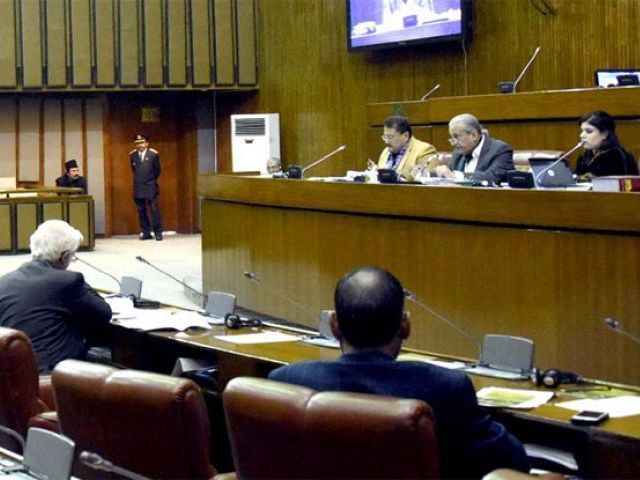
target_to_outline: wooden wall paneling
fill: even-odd
[[[38,206],[36,202],[20,202],[15,205],[16,213],[16,248],[19,250],[25,251],[29,250],[30,237],[35,230],[39,222],[39,218]]]
[[[457,99],[462,102],[466,96],[497,94],[497,82],[514,79],[538,44],[542,47],[541,54],[520,83],[520,93],[593,87],[593,70],[600,68],[635,68],[640,60],[636,46],[640,43],[640,30],[629,26],[640,22],[640,11],[637,0],[564,0],[554,3],[556,15],[542,15],[529,0],[496,0],[475,2],[474,36],[466,45],[466,59],[460,44],[432,44],[365,53],[349,53],[346,48],[345,3],[332,0],[305,1],[291,0],[257,1],[257,36],[259,40],[259,61],[260,91],[256,96],[234,97],[230,110],[218,109],[217,124],[223,126],[227,114],[240,113],[248,108],[255,112],[279,111],[283,131],[288,132],[282,143],[282,158],[287,163],[297,163],[300,158],[314,158],[313,152],[328,151],[327,145],[347,143],[349,152],[368,152],[379,148],[369,143],[364,105],[379,102],[403,103],[411,111],[408,102],[417,100],[437,82],[442,86],[427,103]],[[359,169],[362,155],[351,155],[340,156],[318,168],[317,174],[340,175],[347,169]],[[542,101],[532,110],[543,116],[564,108],[564,104],[551,96],[549,102]],[[226,154],[228,138],[221,136],[217,151],[223,159]],[[588,103],[583,97],[580,113],[597,109],[600,105]],[[632,108],[637,102],[626,100],[626,108]],[[498,115],[505,115],[505,107],[501,105]],[[301,57],[305,61],[290,61]],[[484,112],[475,112],[483,118]]]
[[[91,51],[92,46],[91,41],[91,11],[89,7],[89,0],[69,0],[69,9],[71,36],[71,74],[72,82],[75,87],[87,87],[91,86],[91,68],[92,64]]]
[[[212,17],[211,2],[208,0],[190,0],[190,25],[192,53],[191,59],[192,71],[192,82],[194,86],[209,86],[212,82],[212,57],[213,35],[211,31],[212,22],[211,15]]]
[[[72,159],[76,159],[80,167],[84,165],[83,125],[84,123],[83,116],[83,98],[64,98],[63,103],[64,127],[63,139],[65,154],[65,161]]]
[[[13,250],[12,239],[12,228],[13,230],[12,221],[13,216],[11,211],[14,206],[10,204],[7,203],[0,205],[0,251],[7,252]]]
[[[0,177],[17,177],[16,149],[17,145],[17,100],[15,96],[2,96],[0,99]]]
[[[93,248],[93,243],[92,242],[94,238],[92,215],[93,204],[85,200],[81,201],[77,201],[69,200],[67,203],[67,219],[68,223],[81,232],[83,236],[83,240],[80,246],[84,248]]]
[[[248,85],[252,86],[258,84],[257,63],[257,58],[256,53],[257,49],[256,36],[255,0],[236,0],[235,4],[236,10],[236,29],[237,61],[238,65],[237,74],[237,81],[238,85]]]
[[[18,140],[19,144],[18,149],[19,154],[17,159],[18,165],[18,182],[40,182],[40,100],[32,97],[22,97],[18,104],[19,127],[18,128]]]
[[[62,101],[58,98],[45,98],[43,101],[43,145],[44,171],[43,180],[45,185],[55,186],[55,179],[62,175],[64,171],[63,144]]]
[[[214,44],[215,52],[214,56],[215,60],[215,81],[216,85],[232,85],[236,82],[235,73],[235,67],[236,59],[234,53],[235,49],[234,44],[234,12],[232,0],[214,0],[214,33],[215,39]]]
[[[86,160],[87,168],[84,174],[87,178],[89,194],[93,195],[95,211],[94,213],[95,223],[95,234],[103,234],[106,232],[105,172],[105,163],[103,129],[103,118],[102,99],[97,97],[93,97],[85,99],[85,131],[87,158]]]
[[[143,3],[143,41],[145,84],[147,86],[163,86],[164,59],[163,11],[162,6],[162,0],[145,0]]]
[[[63,87],[67,85],[67,36],[66,7],[67,3],[63,1],[44,2],[45,14],[46,46],[46,70],[47,74],[46,83],[48,87]]]
[[[114,86],[116,82],[115,43],[116,36],[115,25],[115,15],[114,0],[93,0],[93,25],[92,32],[95,55],[95,82],[97,86]]]
[[[20,23],[20,47],[22,62],[23,87],[28,88],[38,88],[43,86],[43,74],[42,70],[43,62],[43,54],[42,49],[43,39],[41,3],[39,0],[21,0]]]
[[[0,88],[10,88],[17,86],[16,75],[17,60],[16,55],[16,6],[14,2],[7,2],[3,7],[3,11],[0,17]]]
[[[186,76],[187,72],[187,35],[186,0],[166,0],[166,22],[167,54],[168,84],[171,86],[182,86],[186,84],[187,80]]]
[[[64,211],[65,205],[61,202],[46,202],[42,204],[42,221],[52,220],[50,219],[65,220],[66,218]]]
[[[117,2],[118,18],[118,40],[119,82],[121,86],[138,86],[140,82],[139,74],[140,58],[140,37],[139,2],[134,0]]]

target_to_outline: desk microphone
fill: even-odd
[[[199,297],[201,298],[202,306],[204,308],[206,307],[206,303],[207,297],[201,292],[195,289],[186,283],[180,280],[169,273],[152,264],[152,263],[140,256],[135,256],[136,260],[148,265],[159,272],[172,279],[187,289],[195,293]]]
[[[562,161],[584,145],[584,143],[581,139],[573,148],[566,152],[562,155],[555,161],[552,164],[545,168],[536,175],[536,183],[539,183],[540,177],[548,172],[549,176],[553,177],[555,174],[552,169]]]
[[[523,69],[514,82],[500,82],[499,86],[501,93],[516,93],[517,87],[518,84],[530,67],[534,61],[537,57],[541,50],[539,45],[534,51],[531,57]]]
[[[604,319],[604,323],[612,330],[630,339],[637,344],[640,344],[640,337],[637,336],[630,333],[624,329],[620,322],[612,318],[608,317]]]
[[[323,162],[339,152],[346,149],[346,145],[341,145],[339,147],[303,168],[296,165],[291,167],[287,170],[288,178],[293,179],[303,179],[305,172]]]
[[[131,480],[150,480],[149,478],[131,471],[122,467],[120,467],[105,459],[97,453],[86,451],[82,451],[79,456],[80,461],[85,465],[93,469],[109,472]]]
[[[113,275],[101,269],[86,261],[82,259],[76,254],[75,256],[74,254],[75,260],[76,260],[83,264],[88,266],[93,269],[109,277],[115,281],[118,285],[120,288],[122,285],[120,280],[119,280]]]
[[[477,338],[466,330],[452,322],[436,311],[425,303],[418,299],[413,292],[405,288],[404,293],[405,298],[418,306],[457,332],[471,341],[477,349],[480,359],[482,352],[482,347]]]
[[[435,91],[439,89],[441,85],[440,84],[436,84],[435,86],[424,95],[421,97],[420,101],[424,101],[428,99]]]
[[[292,298],[277,291],[261,280],[254,272],[248,271],[244,271],[243,276],[248,280],[254,281],[259,284],[269,292],[281,299],[286,301],[307,313],[310,317],[316,321],[318,321],[319,314],[313,312],[310,308],[303,305]],[[316,333],[308,329],[292,327],[273,322],[263,321],[263,325],[274,327],[306,334]]]
[[[304,175],[306,171],[310,169],[323,162],[334,155],[346,149],[346,145],[344,144],[343,144],[331,152],[310,164],[302,169],[302,177],[300,178],[304,178]]]

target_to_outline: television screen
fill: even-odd
[[[347,22],[349,50],[375,49],[428,42],[458,40],[464,39],[467,19],[470,14],[471,4],[466,0],[347,0]]]

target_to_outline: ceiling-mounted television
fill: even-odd
[[[462,41],[469,35],[472,12],[472,0],[347,0],[347,24],[348,46],[350,51],[378,49],[432,42]]]

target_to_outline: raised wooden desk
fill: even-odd
[[[332,308],[335,283],[343,273],[358,266],[374,264],[390,270],[423,301],[480,340],[487,332],[529,337],[535,341],[537,367],[572,370],[588,377],[640,385],[640,346],[606,328],[602,319],[609,316],[619,319],[630,332],[640,332],[640,194],[518,190],[495,188],[438,187],[326,183],[209,175],[199,177],[199,194],[203,197],[202,216],[203,279],[205,289],[235,292],[240,306],[316,327],[318,319],[306,312]],[[475,344],[410,303],[412,334],[408,347],[474,358],[478,357]],[[271,293],[266,286],[307,306],[303,311]],[[246,280],[242,272],[255,271],[264,285]]]
[[[0,190],[0,253],[22,253],[29,250],[29,238],[39,224],[47,220],[58,219],[66,221],[81,232],[84,238],[80,248],[86,250],[92,250],[95,244],[94,233],[94,201],[92,196],[84,194],[80,188],[53,187],[38,187],[40,188]]]

